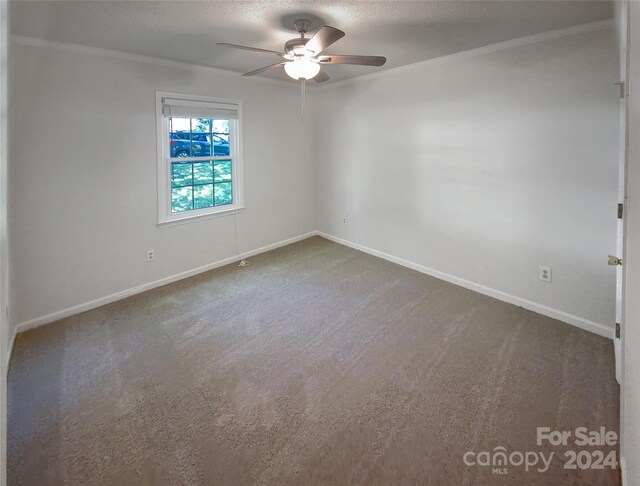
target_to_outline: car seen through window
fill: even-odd
[[[227,134],[202,133],[183,131],[171,132],[170,138],[171,152],[171,157],[189,157],[212,156],[228,156],[230,153],[230,147]]]

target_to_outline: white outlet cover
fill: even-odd
[[[551,267],[545,266],[540,266],[539,269],[539,278],[540,280],[545,282],[550,283],[552,282],[552,271]]]

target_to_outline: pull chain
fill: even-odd
[[[305,98],[305,90],[306,80],[303,78],[301,78],[301,98],[302,102],[301,111],[301,122],[304,123],[304,118]]]

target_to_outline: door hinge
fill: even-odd
[[[615,337],[619,339],[621,336],[621,324],[619,323],[615,323]]]
[[[626,98],[625,97],[625,83],[624,81],[620,81],[620,82],[615,83],[615,85],[619,86],[619,95],[620,99]]]
[[[622,219],[623,217],[623,205],[622,203],[618,203],[617,208],[617,215],[618,219]]]

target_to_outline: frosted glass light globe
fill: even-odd
[[[320,70],[320,65],[317,63],[305,58],[300,58],[284,64],[284,68],[287,74],[292,78],[297,80],[302,79],[308,80],[316,76]]]

